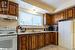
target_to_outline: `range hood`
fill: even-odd
[[[8,20],[17,20],[17,17],[16,16],[8,15],[0,14],[0,18],[2,18]]]

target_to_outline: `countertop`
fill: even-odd
[[[20,33],[22,32],[18,33],[18,35],[23,34],[31,34],[42,33],[54,32],[58,32],[56,31],[40,31],[36,32],[28,32]]]

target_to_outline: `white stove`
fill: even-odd
[[[0,28],[0,36],[3,35],[10,35],[17,34],[16,31],[16,29],[14,28]]]
[[[0,50],[17,50],[17,36],[16,29],[10,28],[0,28]]]

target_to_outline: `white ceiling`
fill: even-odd
[[[53,13],[55,13],[62,10],[70,7],[75,6],[75,0],[40,0],[40,2],[43,2],[49,5],[51,5],[56,8]]]
[[[54,6],[56,8],[57,8],[70,1],[73,1],[71,0],[38,0],[45,3],[46,3],[46,4]]]
[[[72,1],[67,2],[64,4],[63,4],[60,6],[54,11],[55,13],[65,9],[71,7],[75,6],[75,0],[70,0]]]

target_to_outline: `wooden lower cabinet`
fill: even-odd
[[[27,46],[28,48],[27,43],[28,43],[27,40],[27,35],[18,35],[18,50],[27,50]]]
[[[46,33],[42,33],[30,34],[26,34],[18,35],[18,50],[37,50],[37,49],[45,46],[48,45],[52,44],[57,45],[57,33],[53,32],[48,33],[50,32]]]
[[[36,34],[29,35],[31,36],[31,50],[35,49],[34,50],[37,48],[36,42],[37,43],[36,39],[37,41],[36,37],[37,38]]]
[[[49,45],[50,43],[50,33],[46,33],[45,36],[45,45]]]
[[[50,35],[50,44],[57,45],[58,45],[58,33],[52,32]]]
[[[38,41],[39,47],[38,48],[44,47],[44,34],[42,33],[43,34],[38,34]]]
[[[28,48],[27,46],[28,50],[30,50],[32,49],[32,36],[30,35],[29,34],[27,38],[28,44]]]
[[[59,34],[55,32],[50,32],[52,33],[45,33],[45,45],[51,45],[49,44],[57,45],[58,37],[57,35]]]

